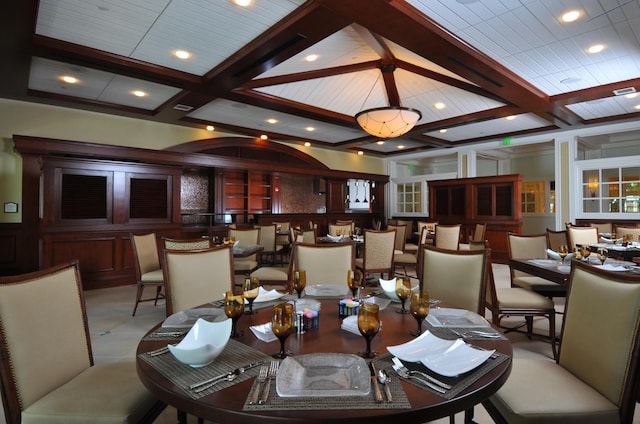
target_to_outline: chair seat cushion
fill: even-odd
[[[550,360],[522,359],[518,358],[513,361],[511,374],[505,384],[490,398],[490,402],[497,408],[509,424],[531,423],[560,424],[595,424],[619,422],[618,411],[617,407],[597,391],[583,382],[561,366]]]
[[[496,292],[500,308],[503,309],[511,308],[520,309],[554,309],[554,302],[550,299],[528,290],[521,288],[510,288],[497,288]]]
[[[551,291],[566,292],[566,287],[548,280],[544,279],[540,277],[532,276],[522,276],[513,278],[513,284],[519,287],[532,291],[542,290],[547,291]]]
[[[157,270],[151,271],[141,275],[141,281],[146,283],[153,282],[163,282],[164,280],[163,272],[162,268]]]
[[[100,364],[87,369],[67,383],[46,395],[31,405],[22,412],[22,424],[43,424],[96,423],[100,424],[117,423],[137,423],[153,406],[158,401],[144,386],[139,380],[136,370],[135,362],[131,361]]]
[[[235,260],[234,261],[234,270],[237,271],[250,271],[256,269],[259,263],[255,260],[247,259],[237,259]]]
[[[416,255],[409,253],[402,253],[398,254],[394,254],[394,263],[399,264],[417,264],[417,259]]]
[[[251,273],[250,276],[259,278],[262,281],[288,281],[288,275],[286,267],[261,267]]]
[[[417,252],[419,248],[420,247],[416,244],[412,243],[405,243],[405,252]]]

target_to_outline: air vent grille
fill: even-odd
[[[183,111],[187,112],[193,110],[193,107],[186,105],[182,104],[178,104],[173,107],[176,110]]]
[[[636,91],[637,90],[633,87],[629,87],[627,88],[626,88],[615,90],[613,92],[616,96],[627,95],[625,94],[635,93]]]

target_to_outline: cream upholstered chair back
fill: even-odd
[[[603,223],[589,223],[589,226],[597,228],[599,233],[612,233],[613,231],[613,224],[610,222],[605,222]]]
[[[438,223],[437,221],[418,221],[417,226],[418,232],[422,233],[422,229],[425,228],[430,232],[434,233],[435,232],[435,228]]]
[[[486,224],[482,223],[477,223],[475,226],[474,231],[471,237],[471,241],[477,242],[481,242],[484,241],[485,236],[486,232]]]
[[[552,250],[558,252],[561,245],[569,246],[567,231],[563,230],[557,231],[547,228],[546,231],[547,244],[547,248]]]
[[[435,246],[444,249],[453,250],[457,250],[459,245],[460,238],[461,224],[449,225],[439,225],[441,224],[435,226]]]
[[[236,241],[239,241],[238,246],[245,247],[254,245],[258,245],[259,241],[259,230],[256,228],[248,228],[244,229],[232,228],[229,231],[229,237],[235,237]]]
[[[176,239],[163,237],[162,240],[163,240],[164,248],[168,250],[193,250],[204,249],[212,247],[212,240],[209,238],[183,239]]]
[[[394,247],[395,253],[400,253],[404,252],[405,248],[406,239],[405,234],[406,236],[407,226],[405,225],[387,225],[387,229],[391,230],[396,229],[396,234],[394,243]]]
[[[146,274],[161,269],[155,232],[144,235],[132,235],[131,237],[134,249],[134,256],[136,264],[136,271],[141,274],[137,276],[138,280],[143,280],[142,276]]]
[[[77,262],[54,267],[44,272],[37,272],[16,283],[0,283],[0,308],[1,350],[8,353],[12,376],[3,374],[1,379],[12,380],[20,401],[20,410],[26,409],[36,401],[90,367],[93,362],[85,313],[80,276]]]
[[[259,230],[258,244],[264,247],[264,252],[275,252],[276,248],[276,227],[275,223],[270,225],[260,225],[255,227]]]
[[[307,229],[302,231],[302,237],[301,242],[304,243],[311,244],[315,244],[317,240],[316,231],[316,229]]]
[[[405,235],[404,234],[405,240],[406,240],[410,239],[412,234],[413,228],[413,221],[411,220],[401,220],[397,219],[395,225],[398,226],[406,226]]]
[[[633,391],[636,381],[639,363],[638,356],[640,349],[639,331],[640,327],[640,277],[605,271],[583,264],[578,261],[573,261],[569,292],[566,303],[558,364],[595,389],[616,405],[631,409],[632,415],[636,398]]]
[[[484,315],[484,298],[487,274],[487,268],[489,249],[482,249],[462,251],[455,251],[424,245],[419,249],[419,277],[421,290],[426,291],[432,299],[436,299]]]
[[[364,242],[363,265],[365,272],[371,271],[376,272],[392,268],[394,251],[395,249],[396,229],[378,231],[368,230],[364,232]]]
[[[355,269],[355,246],[353,242],[348,243],[336,243],[316,244],[298,243],[294,245],[293,252],[293,263],[290,269],[291,273],[298,270],[306,270],[307,285],[317,284],[346,285],[347,271]],[[293,282],[293,277],[291,274],[290,278]]]
[[[626,235],[630,235],[632,241],[636,242],[640,241],[639,236],[640,238],[640,227],[617,226],[616,229],[616,237],[618,238],[622,238]]]
[[[162,251],[163,270],[165,276],[167,301],[166,302],[167,316],[177,312],[195,307],[208,302],[224,298],[225,292],[233,288],[234,276],[232,246],[226,245],[202,250]]]
[[[276,229],[278,230],[278,226],[280,227],[279,230],[280,231],[284,232],[289,230],[291,227],[291,223],[287,221],[288,222],[273,222],[274,225],[276,225]]]
[[[567,228],[569,244],[569,249],[572,251],[576,251],[576,245],[591,245],[599,242],[599,233],[597,227],[586,227],[568,226]]]
[[[538,234],[524,235],[512,233],[508,233],[507,236],[509,258],[516,259],[539,259],[548,257],[546,251],[547,247],[546,234]],[[530,275],[520,271],[511,269],[512,278],[515,278]]]
[[[329,235],[336,236],[338,235],[338,231],[341,235],[348,235],[350,231],[353,231],[352,224],[329,224],[328,227],[328,231]]]

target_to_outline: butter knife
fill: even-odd
[[[196,383],[190,385],[189,389],[193,390],[205,385],[209,384],[221,379],[229,377],[233,375],[238,375],[250,369],[260,365],[264,362],[263,361],[251,363],[242,367],[240,367],[228,372]]]
[[[373,363],[373,361],[372,360],[369,364],[370,371],[371,373],[371,377],[374,390],[376,403],[382,403],[383,401],[382,393],[381,393],[377,378],[377,372]]]

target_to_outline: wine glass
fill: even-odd
[[[405,303],[407,299],[411,296],[412,289],[411,288],[411,283],[410,279],[406,278],[397,278],[396,281],[396,285],[395,292],[397,296],[400,300],[402,305],[401,310],[395,310],[399,313],[406,314],[410,312],[405,309]]]
[[[250,315],[254,314],[252,307],[254,300],[258,297],[259,293],[259,289],[260,285],[258,277],[248,277],[244,279],[243,290],[244,298],[248,301],[249,305],[249,311],[245,313]]]
[[[306,271],[304,270],[299,270],[294,272],[293,288],[295,289],[298,295],[298,299],[302,298],[301,297],[301,294],[304,289],[306,286]]]
[[[590,247],[587,245],[582,245],[581,249],[582,251],[582,257],[583,257],[585,262],[588,262],[588,257],[590,256],[591,252]]]
[[[558,253],[561,258],[563,264],[566,257],[568,254],[568,246],[563,244],[564,245],[560,245],[558,249]]]
[[[351,290],[352,294],[352,298],[355,299],[357,295],[357,291],[360,286],[361,282],[361,273],[357,270],[347,270],[347,282],[348,286]]]
[[[359,305],[357,323],[358,321],[358,328],[360,332],[366,340],[366,351],[357,353],[364,358],[372,358],[376,356],[378,352],[371,352],[371,341],[378,332],[380,328],[379,311],[379,306],[374,303],[362,303]]]
[[[598,258],[601,262],[601,263],[603,266],[606,260],[608,251],[606,248],[599,248],[597,253],[598,257]]]
[[[428,293],[420,290],[412,292],[411,296],[410,305],[410,310],[412,315],[416,320],[418,325],[416,331],[409,333],[414,336],[418,336],[422,334],[422,323],[429,313],[430,309],[430,301]]]
[[[225,315],[232,319],[232,324],[231,337],[235,338],[239,337],[243,335],[243,331],[237,331],[236,326],[237,322],[240,317],[244,312],[244,298],[243,293],[235,293],[232,291],[227,291],[225,294],[224,309]]]
[[[289,335],[293,332],[295,327],[294,316],[294,305],[290,303],[279,303],[273,306],[272,327],[272,331],[278,338],[280,342],[280,351],[272,356],[279,359],[283,359],[288,356],[285,350],[285,341]]]

